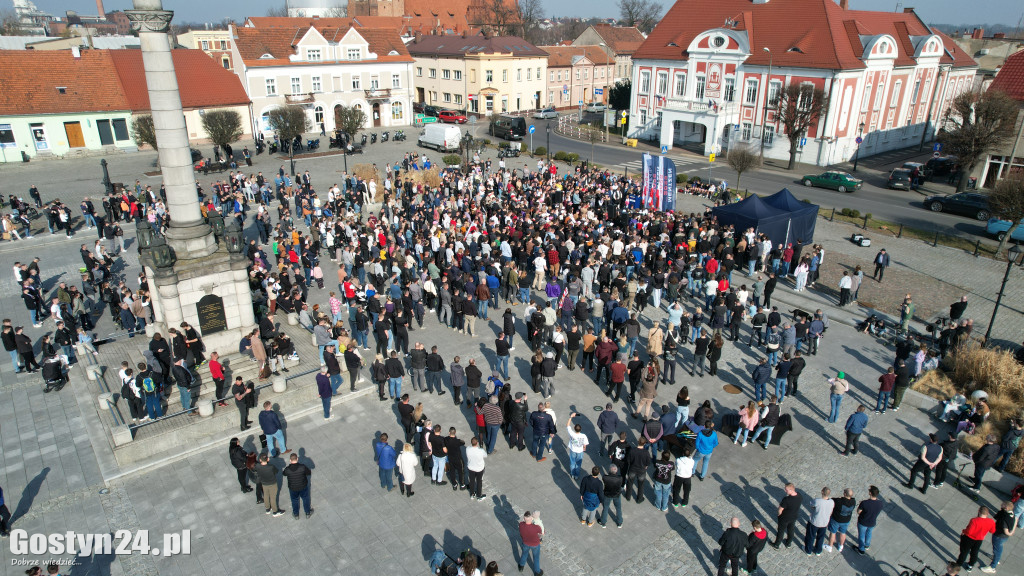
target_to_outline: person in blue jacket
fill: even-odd
[[[386,433],[382,433],[379,438],[374,447],[375,454],[374,459],[378,464],[381,488],[386,488],[388,492],[393,491],[393,479],[394,475],[393,471],[396,465],[397,455],[395,449],[389,443],[389,438]]]

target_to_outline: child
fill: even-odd
[[[747,549],[746,572],[751,573],[756,572],[758,555],[763,549],[767,540],[767,532],[758,520],[753,520],[751,523],[753,531],[748,536]]]
[[[534,524],[540,527],[541,531],[542,538],[546,533],[544,526],[539,514],[539,511],[535,510],[532,514],[534,520]]]

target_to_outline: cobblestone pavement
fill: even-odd
[[[894,574],[899,564],[915,567],[914,553],[937,570],[955,554],[958,533],[976,509],[975,501],[949,484],[924,496],[901,488],[914,453],[935,422],[909,403],[900,412],[872,417],[859,455],[847,460],[835,454],[843,439],[841,426],[824,424],[828,396],[823,377],[844,369],[854,388],[842,407],[843,420],[859,402],[873,404],[876,377],[892,357],[878,342],[837,322],[801,377],[801,396],[783,404],[796,425],[777,448],[737,447],[721,436],[707,481],[695,482],[690,506],[661,513],[649,505],[653,490],[648,481],[646,503],[625,502],[625,528],[580,527],[578,486],[568,476],[564,435],[554,443],[554,454],[541,464],[499,442],[484,475],[485,503],[417,479],[412,499],[380,489],[371,446],[377,431],[400,437],[394,406],[367,396],[343,404],[329,423],[316,415],[285,417],[288,443],[313,470],[313,518],[266,517],[251,494],[240,493],[224,447],[192,453],[182,460],[104,483],[97,466],[107,442],[92,436],[90,419],[96,418],[90,383],[76,371],[72,383],[59,393],[43,395],[37,376],[14,375],[9,363],[0,364],[1,485],[18,527],[33,533],[149,529],[153,540],[167,533],[191,530],[191,555],[165,558],[96,556],[78,560],[69,574],[189,575],[257,573],[424,574],[431,551],[441,545],[451,556],[470,546],[511,574],[520,553],[516,521],[524,510],[540,510],[548,533],[541,553],[545,574],[709,574],[717,563],[717,539],[730,516],[762,520],[774,537],[774,512],[785,482],[794,482],[807,501],[825,484],[835,493],[848,486],[862,499],[870,483],[879,486],[886,506],[870,554],[862,557],[848,551],[809,558],[798,549],[765,550],[760,561],[766,575]],[[880,287],[903,292],[905,282],[926,284],[946,275],[963,275],[958,284],[980,279],[969,313],[976,316],[1001,265],[900,241],[885,242],[897,263]],[[695,402],[710,398],[718,414],[731,411],[749,396],[748,374],[759,353],[727,343],[718,378],[691,378],[681,365],[674,385],[660,388],[658,402],[672,401],[679,385],[688,385]],[[596,444],[596,409],[607,401],[584,373],[561,370],[552,401],[561,426],[570,410],[581,414],[577,421]],[[429,318],[424,329],[413,332],[410,339],[439,345],[446,361],[456,353],[489,365],[495,324],[479,320],[480,338],[451,333]],[[31,253],[12,243],[0,247],[5,260],[40,255],[49,289],[61,274],[77,279],[79,239],[40,238]],[[449,403],[451,398],[412,393],[437,424],[458,427],[460,438],[469,439],[473,416]],[[847,233],[837,225],[819,222],[818,242],[825,242],[832,262],[839,264],[865,250],[843,245]],[[0,313],[22,323],[26,315],[11,281],[5,280],[0,295]],[[529,375],[528,350],[517,337],[512,368],[514,390],[525,390]],[[1024,574],[1024,547],[1011,537],[999,573]],[[11,560],[45,561],[49,556],[17,555],[5,545],[0,552],[4,573],[23,573]],[[638,423],[621,402],[615,405],[631,440],[637,437]],[[1002,310],[998,326],[1020,326],[1019,312]],[[994,508],[1002,495],[985,488],[980,501]],[[591,448],[583,468],[608,463]],[[744,392],[738,397],[723,392],[723,384],[738,385]],[[823,304],[828,301],[812,292],[799,297]],[[311,301],[324,302],[327,292],[313,290]],[[114,331],[104,315],[97,332]],[[241,438],[251,449],[259,441],[250,434]],[[986,541],[981,557],[987,562],[991,545]],[[1008,303],[1019,310],[1019,292]],[[38,338],[48,327],[30,332]]]

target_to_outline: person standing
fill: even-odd
[[[389,383],[389,395],[392,400],[399,399],[402,395],[401,393],[402,381],[405,374],[405,369],[402,362],[398,357],[397,351],[392,350],[389,357],[385,362],[385,370],[387,371]]]
[[[453,361],[449,366],[449,370],[453,394],[453,401],[456,406],[460,405],[462,401],[462,396],[466,389],[467,379],[465,370],[460,361],[460,356],[455,356]]]
[[[796,487],[792,484],[786,484],[786,494],[779,503],[779,510],[777,516],[779,524],[778,530],[775,533],[775,539],[771,544],[772,548],[778,549],[780,542],[785,544],[787,549],[793,544],[793,531],[796,526],[796,520],[800,514],[800,497],[796,492]],[[782,542],[782,533],[786,532],[786,541]]]
[[[929,485],[931,473],[937,466],[941,465],[942,459],[942,448],[938,443],[936,434],[930,432],[929,437],[929,442],[923,445],[919,453],[919,457],[910,470],[909,480],[904,485],[908,488],[913,488],[914,482],[919,472],[923,473],[924,481],[920,491],[925,494]]]
[[[441,425],[434,425],[428,440],[430,453],[432,458],[431,481],[432,485],[442,486],[448,484],[444,479],[444,474],[447,463],[447,448],[441,435]]]
[[[531,452],[538,462],[544,462],[546,458],[543,453],[548,437],[555,429],[555,424],[553,419],[545,410],[545,404],[542,402],[538,404],[538,409],[530,415],[530,424],[533,431],[533,448]]]
[[[496,441],[501,434],[500,429],[504,421],[504,417],[501,409],[498,404],[498,396],[495,394],[490,396],[487,402],[482,409],[486,429],[487,453],[490,454],[494,452]]]
[[[763,550],[767,540],[767,531],[757,519],[751,521],[752,531],[747,537],[747,553],[745,571],[749,574],[754,573],[757,569],[757,562],[759,553]]]
[[[301,500],[307,519],[311,517],[315,510],[311,506],[311,495],[310,490],[311,470],[303,464],[299,463],[297,454],[292,453],[290,457],[290,464],[286,466],[282,473],[287,482],[290,494],[293,518],[299,520],[299,504]]]
[[[994,519],[995,525],[995,531],[992,537],[992,560],[989,565],[981,568],[981,571],[987,573],[996,573],[998,565],[1001,560],[1004,545],[1008,537],[1015,533],[1017,521],[1013,512],[1014,504],[1012,501],[1004,501],[1001,506]]]
[[[910,385],[910,371],[905,362],[902,358],[896,361],[894,388],[892,406],[892,411],[898,411],[906,391]]]
[[[466,490],[466,480],[462,453],[465,442],[457,437],[455,427],[450,427],[448,436],[444,438],[444,444],[447,450],[448,463],[448,478],[452,485],[453,491],[461,490]]]
[[[811,513],[806,527],[804,551],[808,555],[821,555],[828,525],[836,502],[830,499],[830,490],[827,486],[821,490],[821,496],[813,501]]]
[[[884,505],[878,498],[880,491],[875,485],[869,486],[869,498],[860,502],[857,509],[858,517],[858,535],[859,545],[856,551],[862,555],[866,553],[870,546],[874,529],[876,527],[878,518],[882,510]]]
[[[240,415],[240,430],[245,431],[252,425],[248,418],[249,409],[254,401],[255,388],[252,382],[244,383],[241,376],[236,376],[234,384],[231,390],[232,395],[235,399],[236,405]]]
[[[884,414],[888,406],[890,397],[894,389],[896,380],[896,376],[894,368],[890,366],[885,374],[881,375],[878,380],[880,384],[878,392],[877,401],[875,411],[876,414]]]
[[[835,423],[838,417],[843,397],[849,390],[849,383],[846,381],[844,372],[840,371],[837,376],[828,380],[830,387],[830,413],[826,420],[830,423]]]
[[[395,449],[389,443],[389,437],[386,433],[382,433],[374,446],[374,459],[378,466],[378,470],[381,488],[386,488],[388,492],[392,491],[394,486],[393,483],[394,471],[397,461],[397,455]]]
[[[761,403],[766,397],[766,385],[771,376],[771,367],[769,366],[767,357],[761,357],[758,364],[751,373],[751,377],[754,387],[754,400]]]
[[[580,484],[580,495],[584,510],[581,520],[581,524],[589,527],[593,526],[597,517],[597,509],[601,503],[604,487],[599,477],[600,471],[599,467],[595,466],[591,470],[591,475],[583,478]]]
[[[232,466],[236,471],[239,484],[242,493],[252,492],[254,489],[249,485],[248,474],[248,455],[237,438],[232,438],[229,443],[229,460]]]
[[[975,486],[968,488],[974,492],[978,492],[982,485],[982,480],[985,473],[994,465],[998,458],[1000,449],[997,443],[998,439],[994,434],[989,434],[986,438],[986,444],[977,450],[972,456],[975,468],[974,478]]]
[[[677,507],[681,506],[685,508],[688,504],[694,465],[694,461],[692,457],[692,449],[688,446],[683,448],[682,455],[676,459],[675,474],[672,489],[672,503],[673,507]],[[680,490],[682,490],[682,495],[680,498]]]
[[[885,270],[890,264],[890,258],[885,249],[881,249],[876,255],[873,261],[875,266],[873,277],[876,281],[881,282],[883,278]]]
[[[436,388],[438,396],[442,396],[446,393],[443,388],[443,381],[442,374],[445,364],[443,359],[439,353],[437,346],[432,346],[431,351],[425,358],[427,389],[429,393],[433,394]]]
[[[644,500],[643,490],[647,475],[648,468],[650,464],[650,454],[646,447],[646,437],[640,436],[636,447],[630,447],[626,455],[627,464],[626,468],[625,497],[627,501],[630,500],[634,484],[636,487],[636,503],[642,503]]]
[[[846,435],[846,440],[845,449],[840,453],[844,456],[857,453],[860,437],[868,423],[868,417],[866,413],[867,408],[862,404],[858,406],[855,412],[848,417],[845,427]]]
[[[406,442],[401,452],[396,460],[396,465],[399,475],[399,487],[401,492],[408,498],[415,494],[412,488],[416,477],[416,468],[418,463],[413,444]]]
[[[1004,472],[1009,461],[1019,445],[1024,432],[1019,418],[1011,418],[1009,424],[1009,428],[1000,441],[1000,449],[994,466],[1000,473]]]
[[[331,386],[328,367],[325,365],[321,365],[319,372],[315,378],[319,397],[322,402],[324,420],[331,420],[331,402],[333,394],[333,390]]]
[[[569,416],[566,423],[566,428],[569,439],[568,445],[569,451],[569,473],[575,480],[582,472],[582,465],[584,453],[589,445],[589,441],[586,435],[582,433],[582,428],[579,424],[573,425],[572,420],[578,413],[572,412]]]
[[[853,491],[849,488],[845,488],[842,497],[834,500],[834,506],[828,526],[828,542],[823,548],[831,553],[838,534],[838,551],[842,552],[846,541],[849,523],[856,505],[856,502],[853,496]]]
[[[508,370],[511,347],[505,336],[505,332],[501,332],[495,342],[495,348],[497,360],[497,367],[501,372],[503,378],[507,380],[509,379],[509,368]],[[570,363],[570,369],[573,368],[572,363]]]
[[[508,433],[509,431],[509,449],[516,448],[520,451],[525,450],[525,429],[529,415],[528,402],[526,394],[522,392],[515,393],[514,401],[510,403]]]
[[[600,527],[607,528],[607,521],[611,504],[614,504],[616,512],[612,519],[616,521],[617,527],[621,528],[623,523],[623,515],[621,507],[621,495],[623,484],[623,478],[620,470],[616,464],[611,464],[608,473],[603,475],[601,480],[603,487],[603,508],[599,521]]]
[[[598,430],[601,435],[601,441],[599,454],[602,456],[608,455],[609,447],[614,440],[615,434],[620,421],[616,412],[614,411],[613,404],[609,402],[597,418],[597,426]]]
[[[258,419],[261,428],[267,439],[267,447],[272,457],[276,457],[280,454],[284,454],[292,452],[286,446],[283,429],[279,418],[276,412],[272,409],[272,405],[270,401],[265,401],[263,405],[263,411],[260,412]],[[275,454],[274,452],[275,444],[275,439],[279,451]]]
[[[228,405],[223,401],[226,397],[227,390],[223,368],[219,361],[219,352],[213,351],[210,356],[210,359],[208,364],[211,375],[215,385],[215,400],[220,407],[225,407]]]
[[[718,541],[720,547],[720,553],[717,572],[718,576],[725,576],[725,569],[727,564],[731,565],[731,572],[732,576],[738,576],[739,559],[747,547],[747,536],[740,528],[740,519],[734,516],[730,521],[730,526],[723,534]]]
[[[482,478],[485,468],[486,450],[480,446],[478,438],[472,437],[470,443],[470,447],[466,448],[466,466],[468,473],[468,488],[470,497],[482,502],[486,495],[482,493]]]
[[[360,379],[360,371],[364,363],[362,358],[358,351],[358,346],[354,344],[345,350],[344,357],[346,368],[350,376],[350,391],[355,393],[357,381]]]
[[[669,504],[673,481],[676,470],[675,462],[669,450],[665,450],[660,461],[655,462],[654,479],[655,499],[653,504],[662,512],[667,512]]]
[[[959,554],[955,563],[964,567],[967,571],[971,571],[978,560],[978,555],[982,544],[987,534],[994,534],[996,530],[996,524],[987,507],[981,506],[978,510],[977,516],[971,519],[961,534],[959,546]]]
[[[255,466],[254,470],[258,483],[262,488],[266,514],[278,517],[285,513],[278,505],[278,481],[277,476],[279,472],[278,468],[269,462],[270,455],[264,452]]]
[[[543,576],[543,571],[540,565],[541,543],[541,539],[543,532],[542,528],[536,524],[530,511],[526,511],[522,520],[519,524],[519,532],[523,548],[518,566],[520,573],[528,563],[528,558],[532,556],[532,568],[535,576]]]
[[[775,394],[768,397],[769,404],[761,409],[759,424],[757,428],[750,439],[750,442],[756,442],[761,433],[767,431],[766,437],[762,446],[766,451],[770,444],[774,428],[778,425],[781,415],[781,409],[777,403]]]
[[[946,439],[940,445],[942,449],[942,460],[935,470],[933,486],[937,488],[943,486],[950,466],[956,458],[958,449],[958,442],[955,431],[951,429],[947,432]]]

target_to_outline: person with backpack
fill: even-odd
[[[160,385],[161,384],[159,375],[150,370],[146,363],[139,363],[137,365],[139,372],[136,378],[136,386],[142,393],[148,418],[153,419],[160,418],[162,415],[161,396]]]
[[[768,355],[768,360],[771,367],[774,368],[779,361],[779,351],[782,340],[781,332],[778,326],[772,326],[769,331],[765,339],[766,351]]]
[[[136,381],[133,375],[133,369],[126,367],[121,371],[121,379],[122,383],[121,392],[121,397],[125,399],[128,404],[131,417],[134,423],[140,420],[144,421],[148,419],[143,412],[143,401],[141,392],[136,385]]]

